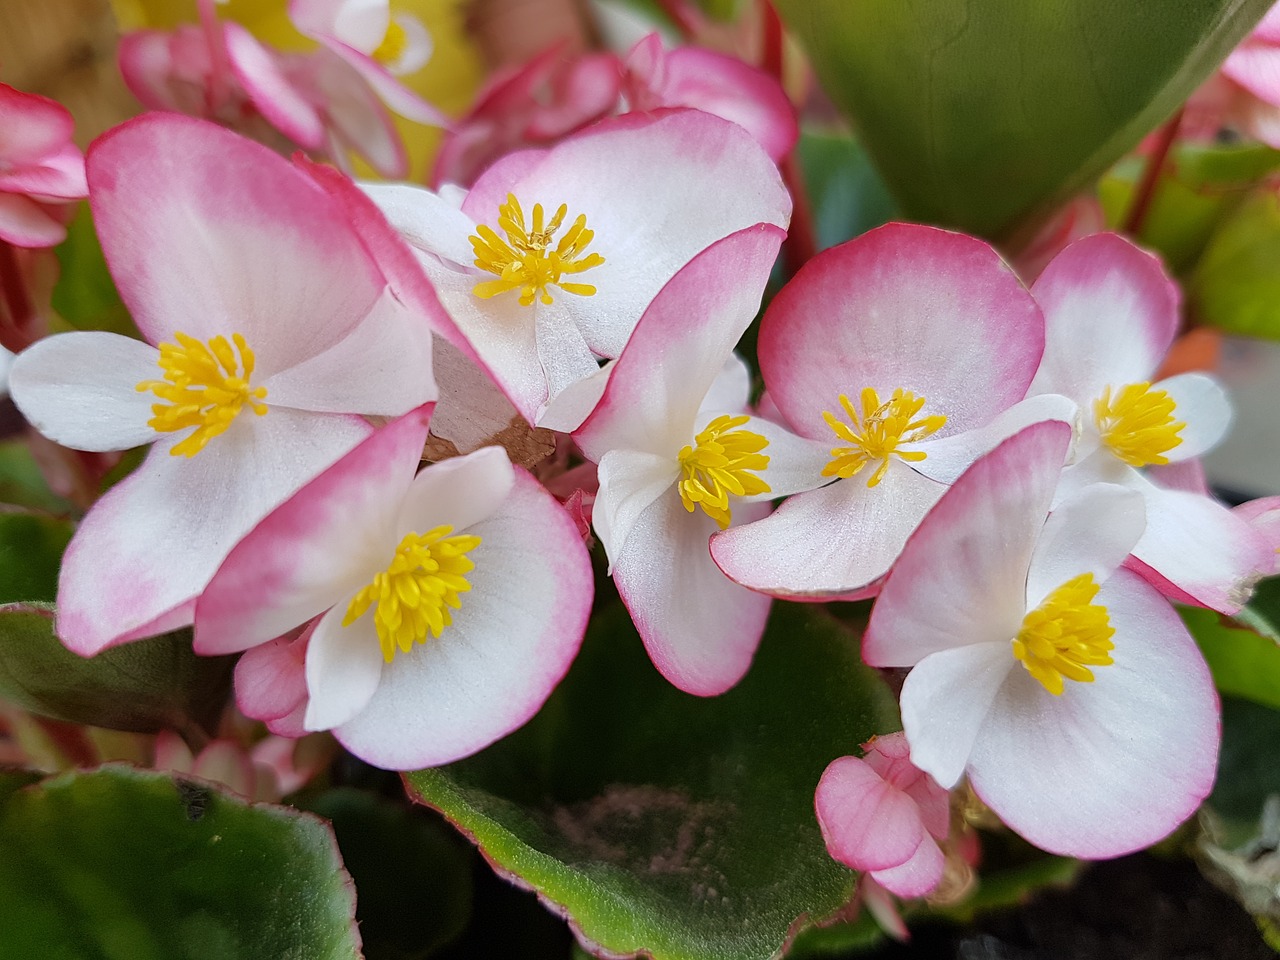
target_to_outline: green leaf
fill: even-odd
[[[1263,636],[1280,644],[1280,577],[1271,577],[1261,581],[1256,587],[1253,595],[1248,604],[1236,615],[1235,619]]]
[[[654,671],[620,605],[598,617],[570,674],[537,717],[521,730],[473,758],[442,768],[406,774],[407,786],[478,842],[488,859],[566,910],[583,937],[616,954],[644,951],[654,958],[768,958],[790,938],[796,918],[822,919],[838,911],[852,894],[855,876],[828,857],[813,812],[813,793],[825,765],[872,736],[898,728],[895,703],[877,674],[859,662],[857,638],[817,609],[778,603],[751,671],[736,688],[717,698],[701,699],[678,692]]]
[[[1216,686],[1221,693],[1248,699],[1280,710],[1280,644],[1251,630],[1232,627],[1216,612],[1198,608],[1183,608],[1180,612],[1185,623],[1197,642],[1210,668]]]
[[[113,765],[93,772],[58,776],[11,794],[0,813],[0,955],[78,960],[343,960],[359,958],[359,937],[353,920],[354,894],[329,830],[317,819],[285,808],[249,804],[208,784]]]
[[[1266,798],[1272,794],[1280,794],[1280,711],[1246,700],[1224,696],[1222,702],[1222,742],[1217,780],[1209,800],[1211,807],[1236,829],[1245,831],[1245,836],[1256,827]]]
[[[88,204],[80,204],[76,214],[69,226],[67,239],[56,250],[62,272],[52,295],[53,308],[72,328],[82,330],[104,330],[138,338],[138,332],[116,288],[101,250]]]
[[[74,525],[68,520],[18,509],[7,509],[0,505],[0,604],[30,601],[52,602],[55,598],[61,557],[74,531]]]
[[[995,238],[1026,238],[1036,223],[1094,181],[1179,106],[1263,15],[1272,0],[1168,0],[1159,4],[1087,0],[777,0],[778,10],[808,51],[826,91],[851,119],[906,216]]]
[[[72,509],[70,503],[51,492],[25,440],[17,439],[0,442],[0,504],[9,504],[56,514],[68,514]]]
[[[1187,287],[1189,306],[1197,321],[1234,334],[1280,340],[1280,271],[1275,270],[1280,258],[1280,199],[1271,189],[1262,188],[1241,205],[1213,234]]]
[[[192,653],[189,629],[111,648],[88,660],[68,651],[53,634],[53,608],[43,604],[9,604],[0,607],[0,697],[24,709],[59,720],[133,732],[153,732],[163,729],[213,728],[227,700],[234,657],[201,658]]]
[[[824,249],[848,240],[892,219],[896,212],[892,197],[861,146],[851,137],[807,131],[800,136],[799,151],[805,182],[814,216],[818,249]]]
[[[389,802],[371,793],[348,787],[327,791],[304,805],[332,823],[344,864],[354,880],[359,894],[356,913],[366,954],[372,960],[418,960],[463,933],[470,915],[472,886],[470,850],[436,817]]]

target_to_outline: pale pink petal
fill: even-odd
[[[780,229],[764,223],[726,236],[699,252],[670,279],[646,310],[614,366],[600,404],[574,436],[588,458],[598,461],[606,451],[621,448],[674,457],[692,438],[695,417],[739,339],[754,318],[784,234]]]
[[[592,512],[592,523],[609,560],[611,570],[618,557],[622,555],[635,524],[654,502],[671,488],[680,477],[680,469],[674,457],[623,449],[608,451],[601,460],[598,472],[599,486]]]
[[[232,549],[198,601],[195,613],[195,650],[208,655],[238,652],[268,641],[314,617],[364,586],[376,571],[385,567],[399,542],[396,509],[412,483],[427,435],[430,410],[426,408],[407,415],[374,433],[273,511]]]
[[[395,528],[423,533],[440,525],[448,525],[459,531],[481,523],[503,509],[520,474],[501,447],[485,447],[468,455],[449,459],[429,466],[416,476],[401,502]]]
[[[93,331],[77,331],[48,337],[36,342],[15,359],[8,382],[15,403],[36,430],[58,443],[78,450],[97,451],[124,450],[151,442],[159,436],[147,423],[152,417],[154,395],[137,391],[138,383],[161,378],[157,350],[148,344],[115,334]]]
[[[877,870],[900,866],[910,860],[927,834],[915,803],[905,794],[888,784],[861,759],[847,756],[834,760],[824,771],[815,793],[815,809],[828,851],[837,860],[855,870]]]
[[[234,681],[237,706],[248,717],[264,721],[280,719],[305,706],[308,697],[305,676],[305,654],[316,619],[297,637],[283,637],[247,650],[236,663]]]
[[[1233,512],[1247,522],[1274,548],[1276,555],[1270,573],[1280,573],[1280,497],[1267,497],[1247,502],[1236,507]]]
[[[925,896],[933,891],[941,881],[945,860],[940,848],[933,838],[926,835],[921,840],[913,856],[905,863],[893,868],[871,871],[870,876],[884,888],[903,898],[912,898]]]
[[[497,513],[465,530],[482,540],[468,555],[476,567],[466,576],[472,588],[461,596],[461,607],[438,639],[430,638],[385,666],[378,692],[362,712],[333,732],[344,746],[368,762],[391,769],[410,769],[450,762],[470,754],[518,728],[533,716],[566,672],[581,643],[592,601],[592,567],[575,525],[563,508],[526,472],[517,469],[512,492]]]
[[[139,30],[124,34],[119,41],[117,57],[122,77],[129,90],[145,107],[155,110],[175,110],[179,108],[168,86],[168,81],[172,73],[171,34],[160,30]]]
[[[335,39],[320,37],[320,42],[354,71],[371,92],[392,111],[408,120],[429,126],[446,127],[450,124],[447,116],[439,109],[422,98],[397,79],[391,72],[369,56]]]
[[[1280,105],[1280,50],[1272,44],[1252,43],[1246,42],[1231,53],[1220,69],[1223,74],[1261,100],[1272,105]]]
[[[21,194],[0,193],[0,240],[20,247],[33,248],[53,247],[62,242],[66,236],[66,230],[62,223],[53,218],[39,203]]]
[[[324,119],[321,113],[290,80],[273,53],[241,26],[233,22],[225,22],[223,26],[226,53],[234,74],[255,107],[273,125],[296,143],[312,150],[321,149],[325,139]]]
[[[284,408],[271,410],[263,417],[242,416],[194,458],[170,456],[169,449],[178,436],[155,443],[143,464],[100,499],[81,524],[64,557],[59,584],[56,631],[70,649],[87,657],[136,635],[137,629],[183,607],[189,624],[190,609],[232,547],[271,510],[369,434],[371,428],[360,418],[300,413]],[[166,629],[179,625],[164,619]]]
[[[0,165],[15,165],[36,162],[59,150],[70,141],[73,133],[73,122],[70,112],[59,103],[46,97],[17,90],[9,85],[0,83],[0,153]]]
[[[346,55],[360,57],[348,48],[340,47],[341,56],[327,49],[316,52],[300,72],[324,106],[331,146],[329,151],[334,162],[345,168],[349,166],[344,154],[348,149],[365,158],[378,174],[391,178],[405,177],[408,172],[408,157],[403,141],[389,111]]]
[[[948,417],[937,438],[982,426],[1024,397],[1043,352],[1043,322],[1035,302],[1012,271],[988,244],[974,238],[919,225],[890,223],[812,258],[773,300],[760,326],[759,350],[760,365],[771,396],[791,426],[812,439],[832,437],[822,411],[839,411],[838,398],[842,393],[856,400],[863,388],[874,388],[884,398],[900,387],[927,398],[923,413]]]
[[[382,41],[391,22],[389,0],[290,0],[288,7],[289,17],[302,34],[316,38],[329,35],[366,54],[372,53]]]
[[[72,144],[68,143],[60,150],[43,158],[37,163],[16,166],[5,171],[0,163],[0,192],[23,193],[43,199],[80,199],[88,195],[83,154]]]
[[[1175,403],[1175,417],[1186,424],[1179,433],[1180,443],[1165,454],[1172,463],[1200,456],[1218,444],[1228,433],[1232,419],[1231,404],[1224,389],[1213,377],[1198,373],[1186,373],[1157,382],[1153,388],[1167,392]]]
[[[1095,667],[1093,683],[1068,682],[1063,694],[1054,697],[1020,667],[1011,671],[992,708],[970,759],[969,776],[974,789],[1009,826],[1042,849],[1062,855],[1096,858],[1115,857],[1155,843],[1191,815],[1213,785],[1219,739],[1217,698],[1205,663],[1173,608],[1133,575],[1121,570],[1103,586],[1097,600],[1107,607],[1114,634],[1113,665]]]
[[[1145,475],[1161,487],[1210,496],[1210,490],[1202,461],[1197,458],[1189,458],[1173,462],[1167,465],[1148,467]]]
[[[348,597],[328,611],[315,626],[306,651],[306,680],[309,697],[303,724],[308,731],[328,730],[347,722],[360,713],[371,701],[379,687],[384,668],[384,658],[372,615],[367,614],[348,625],[343,624]]]
[[[265,377],[327,349],[347,335],[368,312],[384,283],[343,213],[306,175],[266,148],[206,122],[173,114],[150,114],[124,123],[96,141],[89,153],[88,166],[96,224],[109,266],[134,320],[152,344],[172,339],[175,329],[202,340],[234,331],[242,333],[257,356],[259,376]]]
[[[1044,358],[1030,393],[1062,393],[1087,406],[1107,387],[1149,381],[1171,344],[1178,322],[1180,293],[1157,259],[1116,234],[1095,234],[1072,243],[1047,266],[1031,290],[1044,311],[1046,330]]]
[[[746,672],[762,635],[771,602],[770,598],[744,589],[726,578],[710,557],[707,543],[718,524],[700,510],[687,513],[676,490],[670,488],[636,519],[620,554],[613,558],[613,579],[658,671],[679,689],[700,696],[715,696],[733,687]],[[733,504],[734,520],[747,523],[768,511],[767,504]]]

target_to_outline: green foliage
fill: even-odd
[[[751,673],[734,689],[721,697],[702,699],[677,692],[652,669],[622,608],[599,613],[571,673],[536,718],[516,733],[475,757],[441,768],[406,774],[406,783],[423,801],[439,809],[478,843],[491,861],[566,910],[583,935],[612,953],[646,952],[655,958],[768,958],[784,944],[797,917],[816,920],[835,914],[852,894],[855,875],[828,858],[813,812],[813,793],[824,766],[871,736],[897,728],[893,699],[876,674],[859,663],[856,637],[812,607],[777,604]]]
[[[329,830],[315,818],[279,807],[252,805],[209,784],[111,765],[93,772],[61,775],[10,793],[0,810],[0,953],[6,956],[71,960],[347,960],[359,957],[359,937],[353,920],[354,896]]]
[[[813,211],[818,249],[824,249],[853,238],[892,219],[896,213],[894,202],[881,178],[860,145],[847,135],[804,132],[798,146],[807,191]]]
[[[1184,608],[1181,612],[1184,621],[1199,645],[1212,673],[1215,684],[1220,692],[1227,695],[1245,698],[1280,710],[1280,647],[1274,639],[1250,630],[1232,626],[1215,612],[1197,608]]]
[[[0,503],[58,514],[69,514],[72,508],[70,504],[50,491],[45,481],[26,441],[22,439],[0,441]]]
[[[1267,796],[1280,793],[1280,711],[1246,700],[1224,695],[1222,703],[1222,743],[1217,781],[1209,800],[1211,807],[1230,824],[1249,830],[1255,829]]]
[[[826,92],[853,120],[866,147],[908,217],[973,232],[991,239],[1026,239],[1039,221],[1095,180],[1173,111],[1240,41],[1268,8],[1271,0],[1169,0],[1163,4],[1116,3],[1111,0],[862,0],[778,0],[778,10],[808,51]]]
[[[1190,277],[1187,291],[1190,308],[1198,321],[1234,334],[1280,340],[1280,272],[1275,267],[1280,261],[1280,199],[1274,191],[1263,189],[1254,194],[1221,224],[1210,239],[1196,270]]]
[[[34,512],[0,507],[0,604],[30,601],[52,602],[55,598],[61,556],[74,531],[70,521]]]

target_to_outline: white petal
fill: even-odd
[[[397,522],[398,529],[423,533],[439,525],[450,525],[457,533],[485,520],[499,510],[511,491],[515,478],[515,471],[502,447],[485,447],[468,455],[452,458],[427,466],[415,477],[403,501]]]
[[[1230,401],[1224,389],[1214,378],[1201,373],[1186,373],[1157,382],[1152,388],[1167,392],[1175,402],[1175,417],[1187,425],[1178,433],[1182,442],[1165,454],[1171,462],[1177,462],[1200,456],[1218,444],[1228,433],[1233,418]]]
[[[599,488],[592,513],[593,525],[612,565],[621,554],[637,520],[679,477],[679,469],[675,459],[637,451],[615,450],[606,454],[599,463]]]
[[[342,625],[348,603],[342,602],[332,608],[322,617],[312,634],[306,655],[306,679],[309,698],[304,719],[304,727],[310,731],[328,730],[347,722],[367,705],[378,689],[384,662],[372,611],[368,611],[359,619],[348,626]]]
[[[426,189],[406,184],[360,183],[360,188],[374,201],[390,223],[409,243],[420,251],[434,255],[460,267],[471,265],[476,257],[468,238],[475,233],[477,223],[455,205]]]

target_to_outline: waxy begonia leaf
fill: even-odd
[[[13,792],[0,811],[0,954],[13,957],[118,958],[133,960],[282,960],[352,960],[360,956],[352,885],[342,866],[331,832],[316,818],[280,807],[252,804],[199,781],[111,765],[92,772],[64,774]]]
[[[908,217],[1002,239],[1033,225],[1096,178],[1174,110],[1261,18],[1272,0],[1173,0],[1159,5],[1092,0],[937,0],[926,2],[779,0],[778,9],[810,54],[826,92],[851,116],[879,169]]]
[[[459,936],[467,926],[472,900],[471,854],[462,840],[451,834],[446,825],[427,811],[406,809],[368,792],[345,787],[326,791],[302,805],[331,822],[343,860],[359,891],[356,914],[365,953],[373,960],[418,960]]]
[[[1252,630],[1233,627],[1215,612],[1198,608],[1184,608],[1181,612],[1184,622],[1196,640],[1209,666],[1218,690],[1226,695],[1244,698],[1280,710],[1280,646],[1274,638],[1262,635]]]
[[[62,554],[74,530],[71,521],[29,511],[0,507],[0,604],[33,601],[52,602],[55,597],[59,565]]]
[[[1280,793],[1280,710],[1226,695],[1222,702],[1222,740],[1218,776],[1214,789],[1207,802],[1233,829],[1233,833],[1242,828],[1251,829],[1256,825],[1268,796]]]
[[[1214,232],[1187,287],[1189,309],[1199,322],[1237,335],[1280,340],[1280,273],[1274,268],[1280,257],[1280,199],[1273,191],[1263,189],[1248,200]]]
[[[477,842],[489,860],[565,911],[581,936],[608,952],[666,958],[768,958],[806,921],[830,917],[850,899],[856,875],[828,857],[813,811],[813,793],[826,763],[871,737],[897,728],[894,703],[882,681],[858,660],[856,638],[818,610],[778,604],[750,672],[732,691],[706,700],[678,692],[654,671],[620,606],[598,618],[571,672],[537,717],[521,730],[475,757],[451,765],[405,775],[410,792],[441,811]]]
[[[71,510],[71,504],[52,492],[45,481],[25,439],[0,441],[0,503],[63,514]]]
[[[815,228],[817,249],[822,250],[853,238],[892,219],[896,213],[896,206],[883,181],[860,144],[848,136],[807,132],[802,134],[798,147]]]
[[[67,650],[53,634],[53,607],[43,603],[0,605],[0,697],[26,710],[55,719],[132,732],[214,727],[227,700],[233,659],[197,657],[192,650],[189,629],[113,648],[87,660]]]

